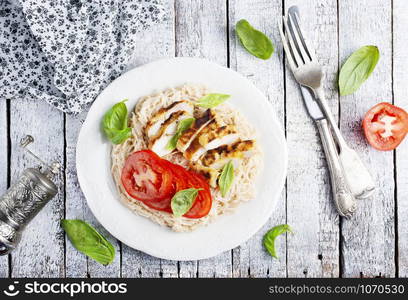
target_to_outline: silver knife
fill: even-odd
[[[284,21],[290,33],[286,35],[295,38],[297,42],[293,43],[290,39],[291,48],[288,58],[293,54],[295,59],[299,62],[299,55],[302,56],[302,63],[296,68],[291,67],[297,81],[301,85],[310,87],[313,91],[314,98],[319,104],[321,109],[326,117],[331,129],[334,140],[338,147],[338,154],[341,165],[344,171],[344,176],[351,192],[358,199],[362,199],[370,197],[375,192],[375,185],[372,177],[363,163],[356,151],[350,148],[344,139],[331,112],[324,95],[324,91],[322,83],[323,74],[322,67],[319,63],[317,58],[314,54],[313,48],[305,36],[300,27],[300,18],[298,6],[293,6],[288,9],[288,14]],[[284,36],[282,38],[284,42]]]
[[[315,101],[313,93],[310,89],[299,85],[307,111],[310,116],[315,122],[319,132],[326,158],[329,171],[334,202],[339,214],[347,218],[351,217],[356,209],[356,200],[350,190],[345,178],[342,166],[339,159],[338,152],[325,116],[318,103]]]

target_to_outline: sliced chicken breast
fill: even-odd
[[[220,126],[215,117],[199,132],[189,146],[185,151],[183,155],[187,159],[193,162],[197,160],[207,151],[221,146],[226,144],[233,143],[239,140],[238,135],[232,132],[236,129],[231,126]]]
[[[184,153],[187,150],[191,143],[201,131],[204,127],[208,125],[211,120],[215,117],[213,113],[209,108],[208,110],[206,110],[204,114],[194,122],[193,126],[186,130],[183,134],[179,139],[177,143],[177,148],[180,152]]]
[[[192,162],[194,162],[198,160],[206,151],[207,150],[203,147],[201,145],[198,140],[198,138],[195,138],[191,143],[187,149],[183,154],[184,157],[188,160]]]
[[[217,170],[222,169],[224,165],[230,161],[234,164],[234,168],[238,168],[242,160],[246,155],[250,155],[251,150],[254,148],[255,142],[252,140],[247,140],[245,141],[239,141],[229,145],[225,145],[208,151],[200,160],[203,165]]]
[[[202,146],[207,150],[209,150],[220,147],[220,146],[225,145],[231,144],[236,142],[239,140],[239,136],[236,131],[235,126],[231,125],[226,126],[222,126],[215,129],[216,130],[207,131],[199,135],[199,141]]]
[[[189,101],[185,100],[181,100],[173,103],[168,106],[164,108],[159,109],[157,112],[153,114],[151,118],[148,122],[145,128],[145,132],[148,139],[150,139],[157,136],[164,121],[168,120],[171,114],[180,111],[184,111],[188,113],[192,116],[194,109],[194,105]]]
[[[154,137],[150,139],[149,144],[149,148],[157,154],[157,155],[162,156],[166,155],[172,152],[172,150],[168,149],[167,146],[170,140],[175,134],[177,130],[178,123],[183,120],[192,117],[190,113],[186,111],[179,111],[172,113],[169,117],[161,126],[158,133]]]
[[[206,179],[210,185],[210,186],[214,188],[217,187],[217,181],[219,174],[220,173],[216,170],[208,167],[206,167],[196,163],[192,163],[190,166],[191,168]]]

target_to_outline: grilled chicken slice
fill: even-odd
[[[180,152],[184,153],[187,150],[191,143],[201,131],[205,126],[207,126],[210,121],[215,118],[215,116],[211,109],[207,109],[203,115],[194,122],[193,126],[192,126],[187,130],[183,133],[183,134],[179,139],[177,143],[177,148]]]
[[[167,145],[171,138],[176,134],[177,128],[178,123],[184,119],[192,117],[190,113],[186,111],[178,111],[172,113],[169,117],[161,126],[158,132],[154,137],[150,139],[149,144],[149,148],[157,154],[157,155],[162,156],[166,155],[172,152],[172,150],[167,149]]]
[[[231,125],[222,126],[212,130],[206,131],[199,135],[199,142],[206,150],[210,150],[225,145],[231,144],[236,142],[239,140],[239,136],[236,131],[235,126]]]
[[[183,154],[184,157],[188,160],[192,162],[194,162],[198,160],[206,151],[207,150],[203,147],[201,145],[198,140],[198,138],[195,138],[191,143],[187,149]]]
[[[207,149],[202,146],[199,141],[200,136],[203,134],[207,134],[207,133],[217,129],[219,127],[218,123],[215,118],[211,120],[207,123],[207,124],[196,136],[190,144],[183,154],[183,155],[186,159],[191,161],[193,162],[199,159],[207,150]]]
[[[210,186],[214,188],[217,187],[217,181],[219,174],[219,173],[217,170],[207,167],[201,165],[197,163],[194,163],[190,164],[190,166],[194,171],[201,175],[209,182]]]
[[[221,146],[217,148],[208,151],[200,160],[202,165],[218,170],[220,169],[231,160],[235,168],[239,167],[241,161],[245,156],[250,154],[250,151],[254,148],[255,142],[252,140],[246,140],[244,141],[238,141],[233,144]]]
[[[153,114],[151,118],[146,125],[145,130],[146,135],[149,140],[156,136],[157,136],[164,121],[167,120],[170,116],[172,114],[179,111],[184,111],[188,113],[192,116],[194,109],[194,105],[190,102],[186,100],[182,100],[173,103],[168,106],[164,108],[159,109],[157,112]]]

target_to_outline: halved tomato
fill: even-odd
[[[126,160],[121,175],[121,180],[125,189],[130,196],[138,200],[145,201],[158,201],[169,197],[173,191],[172,178],[172,174],[166,165],[163,164],[161,158],[153,152],[149,150],[143,150],[132,153]]]
[[[388,103],[384,102],[376,105],[369,110],[366,114],[363,121],[363,128],[366,137],[371,146],[378,150],[386,151],[395,149],[403,140],[408,132],[408,113],[403,109]]]

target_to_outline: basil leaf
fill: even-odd
[[[177,142],[178,140],[185,131],[191,127],[195,120],[195,118],[188,118],[179,122],[175,135],[170,139],[166,147],[169,150],[173,150],[176,148]]]
[[[196,103],[196,105],[205,108],[213,108],[219,105],[224,102],[229,98],[230,98],[230,95],[224,94],[211,93],[199,99]]]
[[[271,229],[264,235],[263,240],[263,244],[266,249],[272,257],[277,258],[275,247],[275,239],[280,235],[284,233],[288,232],[292,233],[290,226],[286,224],[282,224],[274,227]]]
[[[226,197],[225,196],[231,187],[234,180],[234,169],[232,161],[229,161],[223,168],[219,178],[218,181],[218,185],[219,185],[222,197]]]
[[[123,143],[126,139],[132,136],[132,129],[128,127],[122,130],[118,130],[114,129],[110,130],[106,130],[106,133],[108,137],[112,142],[114,144],[119,144]]]
[[[363,46],[352,54],[346,61],[343,65],[340,71],[339,77],[339,81],[340,95],[347,95],[351,94],[357,90],[368,78],[375,68],[379,59],[380,55],[378,48],[375,46]]]
[[[238,21],[236,25],[236,32],[238,36],[240,41],[246,50],[253,55],[264,60],[269,59],[274,51],[273,45],[270,39],[263,33],[257,30],[251,26],[247,20],[241,19],[243,20]]]
[[[128,113],[126,105],[124,102],[128,100],[124,100],[114,105],[110,110],[108,110],[104,115],[102,123],[102,127],[107,137],[112,143],[117,144],[124,142],[127,138],[131,137],[131,128],[128,127]]]
[[[111,243],[108,241],[93,228],[92,226],[81,220],[61,220],[61,225],[67,234],[68,238],[76,249],[91,258],[100,263],[104,265],[108,265],[114,260],[115,254],[115,250]]]
[[[180,217],[189,211],[193,204],[197,196],[199,191],[203,189],[199,188],[201,189],[192,188],[188,188],[190,189],[181,190],[176,193],[171,200],[171,208],[173,212],[173,216]]]

